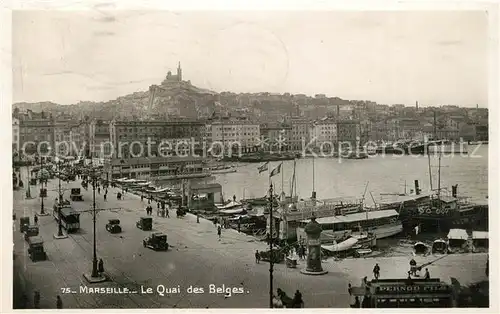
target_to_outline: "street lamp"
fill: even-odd
[[[69,237],[63,233],[62,228],[62,217],[63,199],[63,195],[61,187],[61,173],[60,166],[61,162],[59,159],[57,162],[58,183],[58,203],[56,203],[56,207],[58,211],[58,231],[57,235],[53,235],[55,239],[61,239]]]
[[[41,186],[40,190],[41,204],[41,209],[39,214],[37,215],[42,216],[46,216],[49,214],[45,212],[44,203],[44,199],[46,196],[46,190],[47,184],[45,184],[45,190],[44,187],[44,181],[46,182],[44,178],[45,176],[43,171],[44,169],[43,160],[44,162],[43,156],[39,156],[40,160],[40,169],[38,173],[39,173],[40,186]]]
[[[92,169],[88,172],[87,176],[92,180],[93,196],[93,202],[92,209],[84,212],[92,212],[93,218],[93,247],[92,270],[90,275],[83,274],[84,278],[90,283],[97,283],[107,281],[107,277],[99,273],[98,269],[98,265],[96,249],[96,217],[97,213],[96,202],[96,186],[98,176],[95,172],[96,169],[93,166]],[[110,208],[102,209],[104,208],[99,208],[100,211],[105,210],[119,210],[122,208]]]

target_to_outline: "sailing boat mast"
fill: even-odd
[[[427,144],[426,146],[428,158],[428,164],[429,174],[430,186],[431,192],[433,189],[432,175],[431,164],[429,148],[429,145]]]
[[[290,195],[293,199],[295,184],[295,177],[296,165],[296,161],[294,158],[293,172],[291,186],[290,191]]]
[[[315,199],[316,199],[315,184],[315,159],[313,156],[312,161],[312,179],[312,198]]]
[[[438,165],[438,199],[440,199],[441,182],[440,180],[441,178],[441,154],[439,154]]]

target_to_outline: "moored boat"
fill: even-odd
[[[220,166],[209,167],[208,170],[210,172],[213,174],[219,174],[232,173],[237,172],[237,168],[235,166],[229,165],[218,165]]]
[[[448,253],[458,253],[463,251],[467,251],[468,241],[469,237],[467,231],[464,229],[451,229],[448,234],[447,236],[448,242]]]
[[[425,243],[421,242],[418,242],[414,244],[414,253],[418,255],[423,255],[428,253],[429,249],[429,248]]]
[[[398,220],[399,214],[394,210],[378,210],[374,211],[366,211],[328,217],[318,218],[316,220],[321,226],[323,230],[322,235],[325,239],[332,239],[337,241],[344,238],[350,234],[358,235],[364,233],[371,233],[378,239],[390,237],[400,233],[403,229],[402,223]],[[303,229],[310,220],[303,220],[299,222],[299,228],[297,228],[297,237],[307,238]]]
[[[433,242],[431,250],[432,254],[446,254],[448,249],[448,245],[446,241],[442,239],[437,239]]]

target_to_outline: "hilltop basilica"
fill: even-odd
[[[173,75],[171,71],[168,71],[165,79],[162,83],[162,85],[167,85],[168,83],[175,82],[182,82],[182,70],[180,62],[178,63],[177,74],[175,75]]]

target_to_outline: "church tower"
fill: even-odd
[[[182,71],[180,62],[178,63],[177,74],[177,78],[180,83],[182,80]]]

